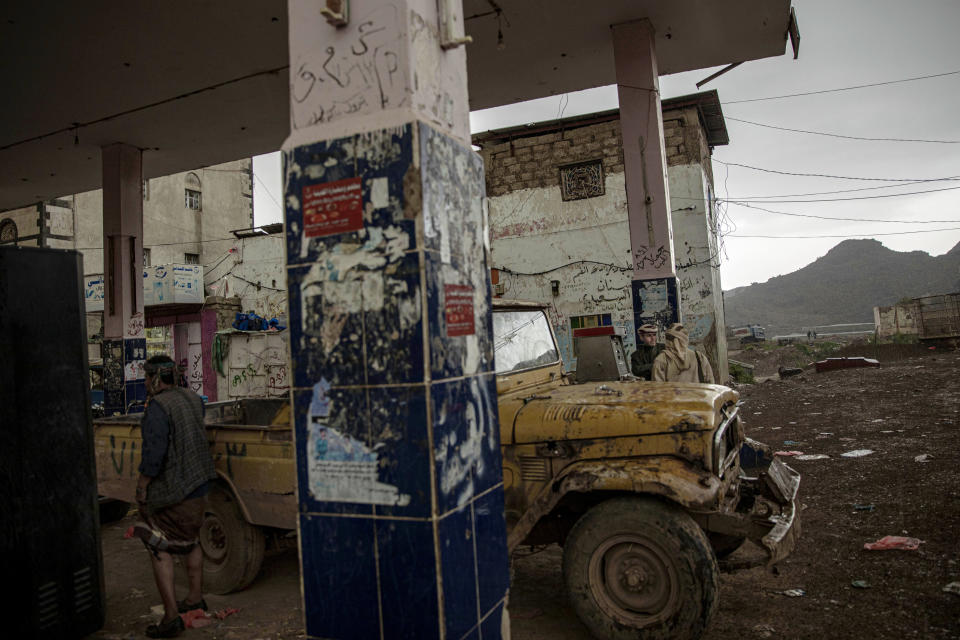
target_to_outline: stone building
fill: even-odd
[[[619,110],[610,111],[488,132],[472,137],[485,161],[494,288],[496,296],[542,301],[550,304],[552,321],[568,367],[575,370],[576,360],[573,337],[579,330],[608,325],[623,336],[626,353],[635,350],[635,319],[631,295],[630,233],[628,224],[623,149]],[[676,269],[682,320],[691,332],[691,342],[706,352],[720,380],[726,380],[727,362],[720,275],[719,214],[714,198],[714,181],[710,160],[713,147],[729,143],[717,92],[711,91],[662,101]],[[649,255],[653,263],[662,258]]]

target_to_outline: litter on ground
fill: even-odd
[[[775,456],[788,457],[795,456],[799,456],[803,455],[803,451],[778,451],[774,453]]]
[[[778,592],[783,595],[789,597],[801,597],[806,595],[805,589],[795,588],[793,589],[789,589]]]
[[[867,449],[857,449],[855,450],[849,451],[841,454],[842,457],[852,458],[863,457],[875,453],[871,450]]]
[[[913,461],[920,463],[926,463],[932,460],[933,456],[929,454],[922,454],[915,457]]]
[[[871,503],[872,504],[853,504],[853,508],[858,511],[864,511],[871,512],[875,510],[875,505]]]
[[[806,461],[828,459],[831,457],[826,454],[805,454],[796,456],[795,460]]]
[[[943,592],[952,593],[956,595],[960,596],[960,582],[951,582],[944,586],[942,590]]]
[[[870,586],[868,582],[864,580],[853,580],[851,583],[852,586],[856,588],[863,589],[869,588]]]
[[[917,550],[922,541],[916,538],[900,536],[885,536],[878,541],[864,544],[864,549],[869,550]]]

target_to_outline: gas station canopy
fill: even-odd
[[[285,0],[140,3],[93,0],[73,3],[8,3],[0,13],[0,67],[5,99],[0,102],[0,211],[101,187],[100,147],[119,141],[143,148],[143,176],[149,178],[277,150],[289,132],[289,71],[287,7]],[[647,18],[655,29],[658,66],[662,75],[779,55],[785,51],[791,14],[790,0],[609,0],[589,3],[571,0],[464,0],[465,33],[474,39],[467,47],[470,109],[480,109],[616,83],[610,25]]]

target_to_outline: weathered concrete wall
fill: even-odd
[[[680,292],[682,320],[690,335],[691,342],[701,345],[711,362],[715,376],[722,381],[726,380],[728,368],[722,293],[719,270],[720,254],[717,238],[716,210],[712,205],[712,189],[707,172],[700,163],[676,165],[669,167],[672,219],[675,237],[674,246],[678,288]]]
[[[630,249],[620,123],[602,115],[592,123],[487,145],[480,151],[486,165],[490,228],[492,267],[499,269],[498,296],[546,302],[567,369],[575,369],[571,318],[610,314],[610,323],[623,337],[627,354],[636,349],[631,294]],[[691,331],[691,341],[706,351],[720,379],[726,379],[727,363],[715,214],[712,204],[710,150],[694,107],[664,112],[664,121],[676,265],[682,317]],[[602,161],[604,192],[594,197],[563,201],[560,186],[560,166],[592,160]],[[559,282],[556,296],[550,283],[555,280]]]
[[[219,400],[253,397],[286,397],[291,389],[288,375],[289,331],[280,332],[238,332],[221,334],[221,339],[226,340],[228,345],[227,356],[223,373],[217,372],[217,387]]]
[[[251,160],[245,159],[203,169],[147,180],[144,186],[144,248],[150,250],[150,264],[186,263],[185,254],[198,254],[200,264],[211,264],[224,255],[234,242],[229,231],[252,227]],[[77,245],[84,252],[84,274],[103,273],[102,228],[102,192],[98,190],[76,195]],[[201,210],[197,211],[186,207],[185,188],[194,188],[193,175],[199,180],[201,196]]]
[[[874,307],[874,321],[878,337],[887,338],[899,334],[919,334],[919,328],[917,322],[918,313],[916,302],[912,301],[907,303],[881,307]]]
[[[280,234],[263,236],[257,236],[235,240],[222,260],[218,259],[206,273],[205,281],[210,294],[222,296],[238,296],[241,300],[242,312],[253,312],[265,318],[287,316],[286,270],[284,260],[284,237]]]

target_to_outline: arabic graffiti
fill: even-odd
[[[293,127],[297,129],[319,123],[328,123],[343,115],[397,107],[408,99],[406,81],[399,64],[400,38],[399,12],[394,5],[380,7],[363,19],[351,24],[346,32],[324,48],[323,53],[313,59],[297,61],[291,89],[291,97],[293,104]]]

